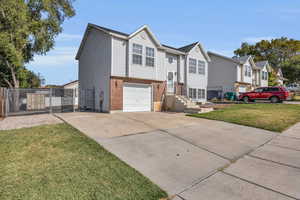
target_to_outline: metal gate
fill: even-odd
[[[95,111],[95,89],[80,89],[80,93],[79,91],[80,96],[79,100],[80,110],[83,111]]]
[[[20,88],[16,89],[7,89],[6,96],[6,115],[8,116],[30,114],[46,113],[57,112],[70,112],[74,111],[74,105],[75,101],[74,96],[74,89],[49,88],[43,89],[23,89]]]

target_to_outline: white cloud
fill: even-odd
[[[260,42],[262,40],[271,40],[275,38],[270,36],[266,36],[264,37],[248,37],[244,39],[243,38],[243,42],[252,43],[250,44]]]
[[[68,65],[68,66],[77,64],[76,63],[75,58],[78,48],[76,47],[57,47],[46,55],[43,55],[35,56],[34,61],[29,64],[29,65],[41,67],[56,67],[60,66],[62,67]]]
[[[57,41],[71,41],[78,40],[82,39],[83,36],[78,34],[73,34],[63,33],[61,34],[57,37]]]

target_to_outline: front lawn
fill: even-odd
[[[300,96],[295,96],[293,99],[293,100],[298,101],[300,101]]]
[[[138,172],[121,161],[92,140],[88,138],[75,129],[65,124],[53,125],[7,131],[0,131],[0,200],[13,200],[17,199],[28,200],[44,199],[53,200],[77,200],[149,200],[157,200],[168,195],[167,194]]]
[[[187,115],[190,116],[223,121],[254,127],[260,128],[273,131],[280,132],[284,131],[289,127],[300,121],[300,105],[273,104],[238,104],[208,113],[194,114]]]

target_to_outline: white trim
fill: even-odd
[[[146,30],[148,33],[152,38],[156,44],[157,46],[161,48],[162,46],[158,40],[147,25],[143,25],[143,26],[136,30],[136,31],[129,35],[128,39],[130,39],[139,33],[144,30]]]
[[[204,49],[200,42],[197,42],[194,46],[189,52],[191,52],[197,45],[199,47],[201,52],[204,56],[207,62],[211,62],[211,60],[209,56],[205,50]]]

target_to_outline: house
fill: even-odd
[[[125,111],[125,112],[136,111],[160,111],[164,100],[164,94],[188,96],[195,102],[206,102],[207,76],[207,69],[210,59],[207,53],[199,42],[194,43],[183,47],[177,48],[161,44],[149,27],[145,25],[130,34],[125,33],[92,24],[88,24],[85,34],[76,57],[79,63],[79,72],[80,92],[91,89],[95,91],[94,97],[95,106],[95,110],[106,112]],[[85,106],[81,101],[80,106]]]
[[[74,90],[75,106],[78,106],[78,101],[79,85],[79,81],[77,80],[70,82],[63,85],[62,84],[62,88],[67,89],[72,89]]]
[[[255,63],[252,56],[232,57],[234,58],[227,57],[213,52],[207,52],[211,60],[208,67],[208,99],[215,98],[213,97],[221,98],[225,92],[231,92],[238,92],[237,93],[249,91],[257,87],[264,86],[268,86],[268,62],[263,62]]]
[[[271,66],[270,66],[268,61],[259,61],[261,62],[256,62],[255,64],[258,69],[256,72],[254,79],[255,79],[257,85],[255,86],[260,87],[267,87],[268,85],[268,81],[269,73],[271,70]]]

